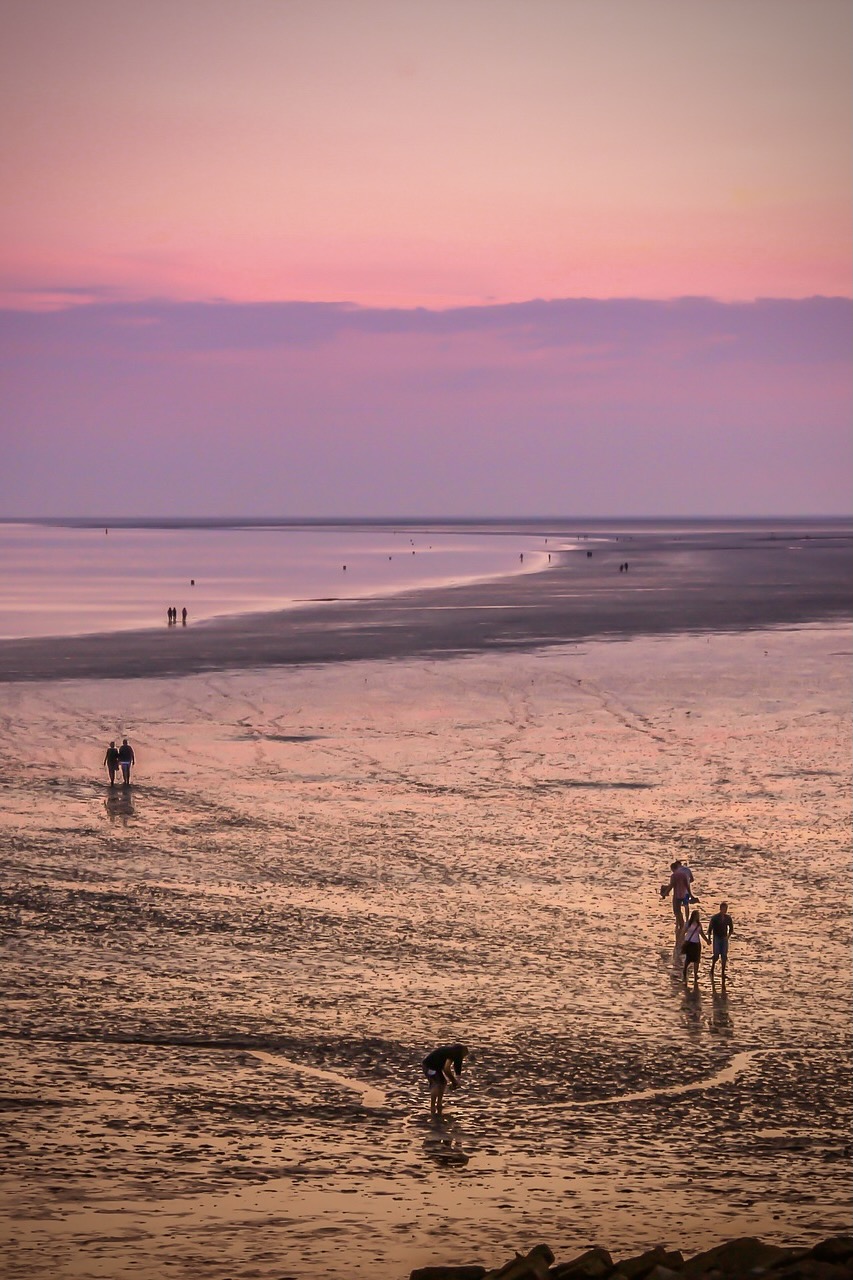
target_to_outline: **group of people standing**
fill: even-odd
[[[130,786],[131,770],[135,762],[134,750],[125,737],[120,747],[116,747],[115,741],[110,741],[106,751],[103,763],[108,772],[110,788],[114,786],[117,773],[121,773],[122,782],[124,786]]]
[[[734,931],[733,920],[728,911],[728,903],[724,901],[719,903],[719,910],[709,920],[707,931],[703,928],[699,910],[691,905],[700,901],[692,892],[693,873],[687,863],[677,859],[671,865],[671,874],[669,882],[661,886],[661,896],[666,897],[671,893],[675,920],[676,942],[683,956],[683,981],[687,981],[689,967],[693,968],[694,985],[698,984],[698,976],[702,940],[713,947],[711,975],[713,981],[717,962],[720,962],[721,979],[725,984],[729,939]]]
[[[168,626],[176,625],[178,620],[178,611],[176,607],[168,607],[167,612]],[[181,619],[182,625],[186,626],[187,622],[188,612],[185,606],[181,611]]]
[[[707,931],[703,928],[699,911],[693,904],[700,902],[693,892],[693,872],[686,862],[677,860],[672,863],[670,880],[661,886],[661,898],[672,895],[676,934],[676,944],[683,956],[683,981],[687,982],[689,967],[693,967],[694,985],[697,985],[702,940],[713,946],[711,977],[713,981],[718,960],[720,964],[721,980],[725,984],[728,953],[728,942],[734,931],[734,924],[725,901],[720,902],[718,911],[709,920]],[[437,1047],[423,1059],[422,1069],[429,1086],[431,1116],[441,1118],[445,1090],[459,1086],[464,1060],[469,1056],[467,1047],[459,1043]]]
[[[718,912],[711,916],[706,931],[702,924],[699,909],[693,905],[700,901],[693,893],[693,872],[686,862],[677,860],[672,863],[670,881],[661,886],[661,898],[672,895],[676,934],[676,945],[683,956],[683,981],[687,983],[689,967],[693,968],[694,985],[698,984],[698,977],[702,940],[713,946],[711,977],[713,982],[718,960],[720,964],[721,980],[725,984],[728,953],[728,942],[734,931],[734,924],[725,901],[720,902]],[[423,1060],[422,1069],[429,1086],[431,1116],[441,1118],[445,1090],[459,1086],[464,1061],[468,1056],[468,1048],[460,1043],[437,1047]]]

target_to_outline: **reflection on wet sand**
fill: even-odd
[[[429,1118],[429,1131],[423,1141],[423,1151],[428,1158],[440,1165],[462,1167],[467,1165],[470,1157],[465,1149],[464,1136],[461,1125],[446,1113],[444,1116],[433,1116]]]
[[[115,790],[111,789],[104,801],[104,806],[111,822],[121,822],[124,826],[132,818],[136,816],[133,790],[129,787],[121,787]]]
[[[337,1073],[310,1066],[275,1055],[257,1048],[253,1048],[248,1051],[253,1058],[266,1063],[280,1070],[287,1070],[330,1082],[346,1090],[352,1090],[360,1095],[361,1105],[372,1109],[381,1108],[386,1105],[386,1096],[383,1091],[370,1085],[356,1081]]]
[[[178,680],[20,685],[4,689],[0,864],[8,998],[0,1010],[2,1196],[14,1229],[7,1270],[12,1280],[83,1273],[156,1280],[165,1274],[274,1277],[289,1269],[305,1280],[395,1280],[438,1256],[496,1258],[546,1238],[563,1248],[597,1239],[625,1252],[664,1241],[697,1249],[738,1234],[807,1242],[848,1224],[850,922],[837,911],[849,840],[847,670],[836,633],[818,628],[797,633],[671,639],[446,661],[220,673]],[[725,986],[710,980],[708,949],[687,989],[660,883],[675,855],[689,858],[706,904],[728,899],[736,922]],[[427,1048],[465,1038],[476,1058],[441,1125],[431,1126],[420,1065]],[[79,741],[99,742],[119,722],[140,746],[140,788],[105,799]]]
[[[685,1024],[687,1033],[695,1040],[700,1037],[704,1028],[703,1019],[702,994],[697,981],[695,985],[685,985],[683,996],[683,1004]]]
[[[710,1024],[713,1030],[719,1034],[731,1037],[734,1033],[734,1024],[730,1014],[726,982],[711,977],[712,999],[712,1013]]]
[[[777,1049],[757,1049],[735,1054],[724,1068],[703,1076],[689,1083],[653,1088],[590,1100],[560,1104],[560,1111],[575,1110],[618,1105],[667,1097],[677,1097],[706,1092],[719,1086],[731,1083],[747,1070],[756,1057],[784,1052],[784,1048]],[[822,1056],[835,1054],[836,1050],[831,1045],[810,1049],[809,1056],[819,1060]],[[695,1009],[699,1010],[699,1001],[695,999]],[[691,994],[690,1001],[694,1005],[694,998]]]

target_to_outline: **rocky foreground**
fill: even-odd
[[[410,1280],[719,1280],[752,1280],[763,1275],[772,1280],[853,1280],[853,1235],[829,1237],[812,1248],[785,1247],[766,1243],[752,1237],[735,1239],[687,1259],[679,1250],[669,1251],[660,1246],[633,1257],[615,1262],[606,1248],[594,1247],[569,1260],[558,1263],[548,1245],[538,1245],[525,1255],[518,1255],[501,1267],[489,1270],[480,1265],[428,1266],[411,1272]]]

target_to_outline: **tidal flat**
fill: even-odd
[[[22,681],[5,685],[0,763],[5,994],[0,1020],[5,1275],[11,1278],[204,1276],[401,1279],[431,1261],[497,1263],[543,1239],[565,1257],[594,1242],[623,1253],[662,1243],[693,1252],[739,1234],[803,1245],[850,1228],[850,627],[823,623],[738,632],[596,640],[505,652],[208,672],[161,678]],[[675,856],[690,860],[705,920],[725,897],[736,923],[726,987],[710,981],[706,948],[697,989],[683,985],[670,905],[658,893]],[[465,1040],[473,1058],[442,1122],[430,1122],[419,1060],[446,1040]],[[135,785],[110,791],[101,764],[105,742],[125,733],[137,751]]]

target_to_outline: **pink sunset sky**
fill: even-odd
[[[2,9],[3,188],[0,270],[3,384],[0,516],[66,514],[219,515],[822,514],[849,510],[851,374],[851,9],[846,0],[144,0],[21,0]]]

